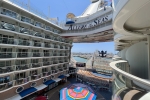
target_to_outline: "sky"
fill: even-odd
[[[37,8],[37,10],[42,12],[46,15],[52,18],[58,18],[60,22],[61,21],[65,21],[66,19],[66,15],[71,12],[72,14],[73,12],[75,16],[80,16],[86,9],[90,4],[91,3],[90,0],[30,0],[30,5],[35,8]],[[101,42],[99,43],[73,43],[72,52],[79,52],[92,53],[96,50],[103,50],[113,53],[115,53],[114,46],[114,42]],[[19,0],[22,1],[25,3],[29,2],[27,1],[29,0]],[[49,12],[50,10],[50,14]]]

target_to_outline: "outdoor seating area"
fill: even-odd
[[[80,82],[80,83],[87,84],[89,86],[93,87],[94,89],[98,89],[104,91],[102,90],[109,91],[110,91],[111,83],[112,79],[110,78],[104,78],[96,76],[90,72],[89,71],[79,70],[78,71],[76,76],[76,80]]]
[[[60,90],[60,100],[78,100],[76,99],[81,100],[96,100],[97,96],[94,92],[89,86],[82,84],[76,83],[78,84],[72,84],[67,87],[64,88]]]

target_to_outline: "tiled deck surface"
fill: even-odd
[[[63,88],[69,85],[75,83],[79,83],[77,82],[76,82],[75,78],[68,78],[68,82],[61,85],[59,85],[55,88],[51,90],[47,93],[49,98],[49,100],[59,100],[59,91]],[[111,100],[111,97],[112,93],[107,91],[102,91],[96,90],[96,95],[97,93],[98,99],[96,100]]]

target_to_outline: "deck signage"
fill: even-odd
[[[84,24],[80,25],[82,24],[77,25],[71,24],[68,29],[69,30],[79,30],[91,28],[104,23],[110,21],[112,19],[112,15],[107,15],[107,16],[99,18],[96,19],[88,23]]]

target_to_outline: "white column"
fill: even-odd
[[[148,46],[147,44],[148,50],[148,79],[150,79],[150,35],[148,35],[147,38]]]

